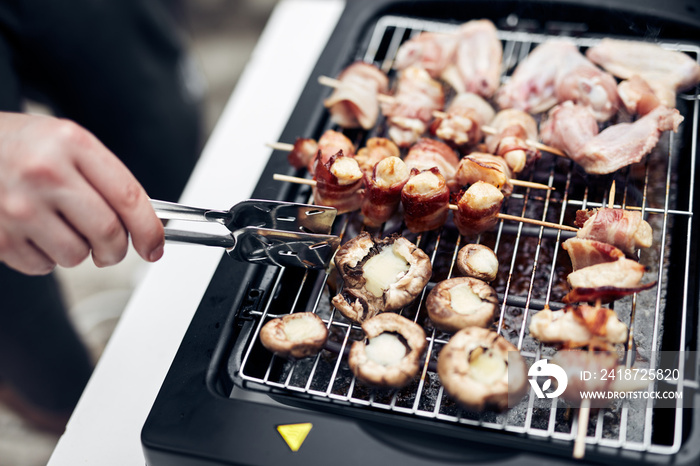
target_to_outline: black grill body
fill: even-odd
[[[287,376],[285,364],[267,361],[254,343],[261,320],[268,317],[271,300],[286,301],[285,288],[277,286],[277,268],[239,263],[224,255],[196,312],[144,426],[141,439],[149,466],[309,464],[332,463],[337,465],[378,464],[428,465],[445,464],[570,464],[572,442],[555,436],[539,437],[491,427],[486,423],[437,422],[430,418],[315,395],[314,389],[294,390],[273,384],[251,382],[251,379],[280,380]],[[333,76],[365,52],[380,18],[396,16],[456,25],[471,19],[489,18],[503,31],[515,30],[538,34],[594,37],[617,36],[697,43],[700,36],[700,8],[692,2],[664,2],[662,9],[656,1],[432,1],[350,0],[280,138],[289,142],[299,137],[317,137],[330,125],[322,101],[329,93],[314,82],[319,75]],[[665,275],[664,309],[680,308],[684,316],[667,316],[658,334],[659,350],[696,352],[698,335],[698,232],[691,215],[680,215],[668,229],[669,263],[688,263],[686,273],[668,269]],[[586,451],[586,461],[600,463],[698,464],[700,460],[699,414],[691,409],[656,411],[652,443],[671,444],[662,431],[683,432],[677,449],[670,454],[597,444]],[[251,198],[306,202],[309,188],[271,182],[274,173],[298,175],[287,163],[285,152],[274,151]],[[697,99],[697,89],[687,100],[685,131],[674,144],[685,156],[669,172],[694,173],[687,164],[697,156]],[[693,187],[695,180],[673,176],[673,211],[689,211],[698,199]],[[276,428],[281,424],[312,423],[312,433],[295,453],[281,440]],[[317,288],[325,283],[319,275],[303,278],[291,272],[290,283],[313,283],[298,299],[307,307],[318,306]],[[698,378],[698,361],[692,358],[686,368],[691,387]],[[681,300],[675,283],[690,281],[689,289]],[[697,398],[692,386],[687,395]]]

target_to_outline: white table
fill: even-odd
[[[136,290],[105,350],[50,460],[49,466],[107,465],[124,466],[145,464],[140,441],[140,431],[192,317],[222,255],[222,249],[168,243],[164,256],[158,263],[151,265],[143,281]],[[283,0],[276,8],[265,29],[254,52],[209,141],[181,199],[186,204],[224,209],[250,196],[270,154],[265,142],[276,141],[282,131],[307,80],[344,7],[343,0]],[[208,231],[211,226],[203,225],[199,229]]]

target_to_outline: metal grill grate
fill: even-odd
[[[454,257],[467,240],[449,225],[438,231],[416,236],[404,230],[400,219],[388,222],[377,235],[399,231],[424,250],[433,261],[434,275],[430,285],[415,302],[402,311],[403,315],[423,325],[429,340],[425,363],[418,379],[402,390],[372,390],[355,381],[342,354],[354,340],[362,339],[362,332],[328,304],[335,278],[314,272],[281,269],[273,279],[262,311],[254,313],[258,324],[244,352],[238,376],[245,387],[369,410],[386,411],[464,427],[466,436],[471,428],[514,433],[531,438],[561,440],[567,446],[577,435],[577,413],[555,400],[538,400],[531,391],[517,407],[505,413],[472,413],[459,408],[444,392],[432,368],[440,349],[450,336],[434,329],[425,315],[424,300],[430,287],[453,274]],[[588,178],[573,163],[545,154],[530,173],[530,180],[554,186],[557,190],[542,192],[517,187],[503,208],[506,213],[571,225],[577,209],[607,206],[612,182],[616,183],[615,207],[640,209],[654,229],[654,245],[641,253],[640,261],[651,269],[645,278],[659,282],[650,290],[614,303],[615,311],[630,328],[627,365],[653,368],[655,363],[651,353],[661,348],[665,317],[680,321],[677,346],[666,350],[684,351],[686,327],[695,306],[689,303],[692,218],[698,123],[698,93],[679,95],[679,109],[685,118],[683,133],[663,135],[657,149],[642,162],[605,177]],[[552,348],[540,345],[527,334],[530,314],[547,305],[555,309],[562,306],[559,301],[566,292],[566,276],[570,271],[568,257],[562,257],[560,243],[569,236],[561,231],[501,221],[497,229],[472,240],[492,246],[502,264],[495,287],[501,303],[496,330],[517,346],[528,362],[554,354]],[[668,455],[679,451],[683,438],[683,400],[678,400],[661,436],[654,428],[654,413],[645,402],[626,401],[598,411],[589,421],[587,444]],[[327,349],[315,358],[291,362],[269,355],[257,342],[258,330],[268,319],[303,310],[316,312],[327,323],[331,336]],[[379,19],[366,48],[355,58],[374,63],[392,76],[392,60],[401,42],[422,31],[454,31],[455,25],[390,16]],[[504,47],[504,80],[533,47],[551,37],[547,35],[500,31]],[[338,224],[338,233],[350,238],[362,229],[358,215],[346,214]],[[681,388],[698,389],[698,383],[680,360]],[[675,43],[662,45],[685,52],[700,61],[700,47]],[[573,39],[582,49],[597,43],[597,37]]]

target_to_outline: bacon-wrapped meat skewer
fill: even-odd
[[[619,320],[615,312],[611,309],[599,306],[591,306],[584,304],[579,306],[569,305],[561,310],[553,311],[547,307],[533,315],[529,326],[529,330],[532,336],[541,342],[557,344],[570,348],[591,346],[603,347],[607,344],[621,344],[627,340],[628,332],[627,326]]]
[[[527,141],[536,141],[538,137],[537,123],[532,116],[518,109],[506,109],[499,111],[489,125],[491,132],[485,140],[488,152],[503,157],[514,173],[520,173],[527,165],[532,163],[540,157],[540,152]]]
[[[365,186],[361,209],[364,219],[364,223],[369,226],[376,227],[388,220],[397,210],[401,199],[402,190],[409,178],[410,172],[405,163],[399,157],[388,157],[377,163],[371,176],[365,175]]]
[[[431,131],[439,138],[459,146],[467,144],[474,145],[483,139],[481,128],[494,118],[495,112],[489,103],[475,93],[460,93],[454,98],[445,112],[440,112],[431,126]]]
[[[361,62],[355,62],[343,70],[337,78],[341,85],[335,87],[333,92],[324,102],[324,106],[328,108],[333,122],[344,128],[355,128],[359,127],[368,130],[375,126],[379,114],[378,95],[387,93],[389,84],[388,76],[373,64]]]
[[[575,225],[580,228],[577,234],[578,238],[595,240],[607,243],[617,247],[627,254],[631,255],[639,248],[646,248],[651,246],[653,238],[653,232],[650,225],[642,217],[641,212],[622,209],[616,209],[607,207],[597,209],[577,211]]]
[[[321,161],[321,152],[319,151],[316,160],[314,177],[315,183],[313,190],[314,202],[319,205],[334,207],[341,213],[353,211],[360,208],[362,198],[360,190],[363,180],[363,174],[354,158],[346,156],[340,150],[325,162]]]
[[[479,234],[492,228],[496,225],[504,198],[503,193],[496,187],[488,183],[481,181],[477,181],[466,190],[457,203],[457,209],[454,213],[454,222],[458,229],[461,235],[467,236]]]
[[[410,148],[404,160],[409,169],[416,169],[421,171],[436,167],[444,178],[447,183],[449,188],[453,188],[453,181],[459,162],[459,158],[456,152],[446,144],[440,141],[425,138],[421,138]]]
[[[626,258],[622,250],[610,244],[595,240],[579,238],[569,238],[561,245],[568,253],[572,263],[573,272],[566,278],[572,289],[563,299],[564,302],[609,302],[631,294],[645,290],[654,286],[656,282],[640,284],[646,270],[646,267],[633,260]]]
[[[387,138],[378,137],[374,137],[367,140],[365,146],[359,149],[355,157],[364,173],[371,176],[376,164],[382,160],[389,157],[400,157],[400,151],[396,144]]]
[[[501,157],[484,153],[474,152],[465,157],[460,160],[454,177],[455,183],[462,187],[472,185],[478,181],[482,181],[490,184],[502,191],[505,196],[509,196],[512,192],[513,188],[511,181],[511,171],[505,160]]]
[[[332,130],[327,130],[322,135],[317,142],[312,139],[306,138],[300,138],[296,140],[288,155],[288,160],[291,165],[298,169],[303,168],[307,168],[310,173],[314,173],[314,166],[317,160],[317,155],[320,151],[321,156],[319,160],[324,164],[335,154],[341,150],[345,156],[354,156],[355,152],[355,148],[351,140],[342,133]]]
[[[425,132],[433,118],[431,113],[444,107],[444,92],[441,84],[430,77],[426,70],[415,67],[409,67],[400,73],[397,90],[393,98],[384,100],[380,104],[383,113],[387,118],[389,125],[389,137],[400,147],[407,147],[414,143]]]
[[[433,167],[424,171],[420,171],[415,168],[411,170],[411,176],[404,186],[401,193],[401,200],[404,212],[404,221],[408,229],[415,233],[436,229],[444,224],[449,213],[449,204],[450,192],[444,178],[437,168]]]

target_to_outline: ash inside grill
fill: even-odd
[[[499,278],[491,285],[499,292],[500,314],[492,327],[517,347],[528,362],[554,354],[554,348],[537,343],[527,331],[530,316],[547,305],[554,309],[562,307],[561,299],[568,291],[566,277],[571,271],[570,260],[560,246],[572,234],[503,220],[495,230],[475,238],[463,238],[449,221],[441,230],[418,235],[406,231],[400,218],[393,218],[380,228],[369,232],[382,237],[398,231],[425,251],[433,263],[433,278],[420,297],[400,313],[422,325],[429,339],[425,369],[411,384],[400,390],[375,390],[354,379],[344,355],[353,341],[363,339],[363,332],[330,306],[330,299],[341,285],[336,276],[312,271],[280,270],[270,281],[262,308],[252,314],[256,321],[247,346],[231,356],[242,360],[231,362],[233,382],[246,388],[348,408],[347,413],[381,411],[425,419],[456,429],[458,435],[469,437],[473,431],[508,432],[529,439],[562,440],[562,452],[570,452],[570,441],[576,437],[577,410],[555,400],[537,398],[531,391],[520,404],[506,413],[473,413],[461,408],[444,392],[434,369],[439,352],[451,336],[433,328],[425,309],[425,297],[434,284],[457,274],[453,259],[466,241],[484,243],[496,252],[500,261]],[[655,288],[614,302],[615,313],[630,327],[630,341],[623,356],[630,367],[655,367],[654,350],[679,351],[686,349],[684,329],[695,307],[688,304],[688,285],[690,280],[692,199],[697,136],[698,94],[679,96],[679,109],[687,121],[680,134],[664,134],[657,148],[643,161],[609,176],[588,176],[568,160],[545,154],[528,174],[530,180],[555,186],[555,191],[538,191],[517,187],[504,206],[503,213],[572,225],[576,210],[606,206],[613,181],[616,186],[615,206],[641,209],[654,231],[653,247],[641,252],[640,262],[648,267],[647,280],[658,280]],[[587,444],[668,455],[679,451],[684,436],[682,400],[671,410],[661,413],[651,409],[648,400],[627,400],[593,413],[588,425]],[[257,342],[258,329],[271,318],[302,311],[316,312],[327,324],[331,334],[328,346],[315,358],[290,362],[273,356]],[[424,30],[451,30],[456,25],[389,16],[379,20],[365,48],[354,58],[377,64],[386,71],[390,71],[393,57],[402,41]],[[550,36],[519,32],[501,32],[506,76],[529,51]],[[349,239],[364,230],[358,214],[346,214],[336,222],[335,232]],[[666,45],[698,59],[699,47],[675,43]],[[680,388],[698,387],[693,374],[681,374]],[[306,187],[295,188],[296,201],[307,201],[311,191]],[[370,134],[352,134],[358,144],[368,137],[381,134],[381,125]],[[597,38],[579,38],[575,41],[583,49],[595,43]],[[670,418],[662,432],[655,430],[655,418]],[[664,340],[673,346],[661,346]]]

